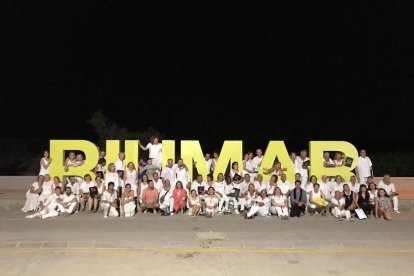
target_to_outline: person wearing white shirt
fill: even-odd
[[[256,200],[257,194],[255,191],[253,183],[248,186],[248,190],[243,193],[242,191],[241,193],[240,206],[241,206],[240,210],[243,212],[247,206],[247,208],[251,208],[251,207],[254,202],[253,201],[255,198]]]
[[[108,189],[108,185],[110,182],[114,183],[115,186],[114,187],[115,190],[118,190],[119,184],[119,177],[115,167],[114,163],[110,163],[108,166],[108,171],[105,177],[105,188]]]
[[[37,177],[37,181],[31,184],[29,189],[27,190],[26,195],[26,202],[24,206],[21,210],[26,213],[29,212],[36,211],[38,206],[38,202],[39,194],[41,191],[42,184],[44,181],[44,176],[40,175],[38,176]]]
[[[53,160],[49,157],[49,153],[48,151],[44,151],[43,156],[40,161],[40,168],[39,175],[43,175],[49,174],[49,167],[52,161]]]
[[[259,196],[252,200],[252,205],[249,211],[246,215],[245,218],[247,219],[254,218],[254,216],[257,212],[260,216],[270,216],[270,204],[271,204],[270,200],[267,196],[267,191],[263,189],[260,193],[260,196]]]
[[[32,218],[39,217],[43,219],[53,217],[55,217],[59,215],[58,211],[56,211],[57,205],[57,200],[61,198],[61,189],[60,187],[56,187],[55,192],[52,194],[48,196],[40,210],[34,214],[26,216],[26,218]]]
[[[336,167],[340,167],[344,165],[344,159],[341,153],[340,152],[336,152],[335,155],[335,157],[333,161]]]
[[[67,216],[73,214],[77,209],[78,205],[78,201],[74,194],[72,192],[70,187],[65,187],[65,192],[62,196],[57,202],[57,206],[59,210],[63,215]]]
[[[256,181],[254,183],[256,192],[259,194],[262,190],[266,190],[267,191],[269,190],[269,186],[267,182],[263,181],[263,176],[260,174],[259,173],[256,177]]]
[[[306,184],[308,181],[308,173],[309,167],[307,164],[310,160],[307,156],[307,151],[305,150],[301,150],[300,154],[301,155],[296,158],[297,162],[297,165],[300,170],[299,172],[301,176],[301,181],[302,185],[306,185]]]
[[[232,167],[230,171],[230,176],[232,180],[236,174],[237,175],[241,176],[242,173],[241,172],[239,169],[239,167],[238,162],[233,162],[232,165]]]
[[[186,189],[190,188],[190,184],[188,180],[189,179],[188,172],[188,168],[185,163],[184,165],[182,158],[178,159],[176,166],[173,169],[173,173],[175,177],[175,182],[180,181],[181,181],[183,185]],[[173,186],[175,187],[175,183]]]
[[[133,191],[135,200],[137,198],[138,184],[138,173],[133,162],[129,162],[127,165],[127,168],[124,174],[124,184],[130,184],[131,186],[131,190]]]
[[[229,199],[226,194],[225,191],[226,184],[224,180],[224,177],[222,173],[219,173],[217,179],[218,180],[214,183],[214,187],[216,194],[219,198],[219,204],[218,208],[220,213],[225,212],[228,210],[229,203]],[[224,210],[223,207],[223,203],[224,205]]]
[[[350,178],[350,182],[347,183],[351,191],[355,192],[353,193],[358,193],[360,189],[360,184],[355,181],[357,180],[356,176],[351,176]]]
[[[120,171],[124,171],[125,169],[125,154],[124,152],[120,152],[118,156],[119,158],[115,163],[115,168],[117,172]]]
[[[297,156],[295,152],[291,152],[290,157],[291,160],[293,165],[295,175],[296,173],[300,173],[301,169],[299,165],[299,163],[297,159]]]
[[[153,176],[154,188],[158,190],[158,191],[162,191],[160,190],[162,189],[164,185],[163,186],[163,181],[159,178],[159,174],[156,172],[152,174],[154,175]]]
[[[204,199],[205,196],[207,192],[208,186],[208,184],[207,183],[203,181],[203,178],[201,174],[198,174],[196,178],[191,185],[190,190],[195,190],[198,196],[199,194],[200,198],[200,199]]]
[[[90,188],[96,187],[96,185],[92,180],[91,182],[91,177],[88,173],[84,176],[84,180],[80,186],[79,193],[80,191],[80,198],[79,203],[80,201],[80,212],[81,212],[85,211],[86,205],[86,200],[88,203],[88,207],[90,212],[92,211],[92,207],[93,199],[91,199],[90,194]]]
[[[271,195],[273,195],[275,190],[278,185],[277,183],[278,179],[278,176],[274,175],[272,175],[267,184],[267,192],[268,196]]]
[[[259,168],[263,160],[263,153],[261,149],[257,149],[256,151],[256,155],[253,159],[254,165],[255,163],[256,168]]]
[[[383,189],[384,189],[391,200],[393,205],[393,209],[395,213],[400,213],[398,209],[398,199],[396,189],[394,183],[391,182],[389,174],[385,174],[382,181],[380,181],[378,185],[378,189],[382,188]]]
[[[329,152],[324,152],[323,155],[323,166],[326,167],[335,167],[335,164],[330,157],[330,156]]]
[[[372,167],[373,165],[369,157],[366,156],[366,152],[363,148],[360,152],[360,156],[359,156],[357,164],[356,171],[358,178],[360,184],[364,184],[367,182],[367,178],[372,175]]]
[[[162,212],[163,217],[164,216],[169,216],[173,211],[174,200],[173,197],[173,189],[171,189],[171,184],[169,180],[165,178],[163,187],[161,190],[159,194],[159,201],[160,207],[159,207]]]
[[[342,195],[342,192],[336,190],[334,198],[332,198],[331,203],[332,211],[331,211],[333,216],[339,220],[342,220],[344,216],[349,222],[353,222],[350,211],[345,209],[345,199]]]
[[[66,186],[66,187],[70,187],[72,192],[79,201],[80,193],[80,188],[79,184],[74,176],[70,176],[69,178],[69,182]]]
[[[286,174],[283,173],[281,176],[281,180],[278,181],[276,186],[280,188],[283,195],[288,196],[290,190],[292,185],[291,184],[287,179]]]
[[[215,194],[215,192],[214,187],[209,187],[207,193],[207,195],[204,200],[205,202],[205,208],[206,218],[211,218],[216,214],[218,213],[218,206],[219,200]]]
[[[238,199],[239,195],[236,195],[234,188],[234,185],[230,176],[226,176],[225,179],[225,184],[226,182],[225,189],[225,193],[229,200],[229,203],[232,202],[234,211],[237,214],[239,214],[238,207]],[[228,209],[229,211],[229,208]]]
[[[256,165],[253,161],[253,154],[250,150],[249,152],[245,154],[245,157],[243,161],[243,167],[242,176],[244,176],[249,173],[251,181],[252,180],[255,180],[256,175],[258,170]]]
[[[330,187],[330,182],[328,181],[328,177],[326,175],[322,175],[321,180],[322,181],[318,182],[320,187],[320,191],[325,195],[327,201],[329,201],[331,200]]]
[[[42,191],[38,199],[39,204],[41,207],[43,203],[49,196],[50,195],[54,193],[53,187],[53,183],[51,180],[50,175],[46,174],[45,176],[44,174],[44,180],[42,186]]]
[[[212,169],[212,165],[213,159],[211,159],[210,153],[206,153],[204,156],[206,164],[207,172],[210,173],[211,173]]]
[[[174,165],[173,162],[173,158],[172,160],[171,158],[167,160],[167,164],[162,170],[161,175],[161,179],[164,180],[169,180],[170,183],[174,183],[175,181],[175,177],[173,169]]]
[[[103,193],[102,197],[101,202],[104,212],[104,218],[106,218],[109,216],[115,217],[119,216],[119,214],[117,210],[117,205],[116,201],[118,197],[117,192],[114,188],[114,183],[109,181],[108,185],[108,189]]]
[[[242,181],[240,184],[240,193],[243,194],[247,192],[249,188],[249,185],[252,184],[251,181],[250,175],[248,174],[247,173],[244,177],[243,183]],[[254,185],[253,186],[254,188]]]
[[[121,197],[120,204],[121,217],[132,217],[135,213],[136,206],[134,197],[134,193],[131,189],[131,184],[127,183],[123,192]]]
[[[330,192],[331,198],[334,198],[335,196],[335,192],[338,191],[342,193],[343,191],[343,186],[342,177],[339,175],[338,174],[335,178],[335,182],[331,183]]]
[[[326,216],[326,209],[328,202],[327,204],[326,198],[324,194],[320,189],[320,187],[318,183],[313,184],[313,189],[310,193],[309,204],[309,211],[311,215],[315,214],[320,214],[324,216]]]
[[[144,147],[140,142],[139,144],[142,150],[147,151],[145,150],[149,150],[149,158],[152,159],[154,165],[160,169],[161,169],[162,163],[162,143],[159,143],[159,138],[156,136],[152,136],[150,140],[151,142],[146,145],[146,147]]]
[[[280,187],[276,187],[274,194],[271,198],[271,205],[270,210],[272,214],[277,214],[280,219],[284,220],[288,220],[289,219],[287,198],[283,193],[282,195],[282,191]]]

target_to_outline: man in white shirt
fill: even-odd
[[[256,155],[253,159],[254,164],[255,162],[256,168],[259,168],[262,162],[263,158],[263,154],[261,149],[257,149],[256,151]]]
[[[394,183],[391,182],[389,174],[385,174],[383,178],[384,179],[380,181],[377,188],[380,189],[380,188],[384,189],[391,200],[393,205],[393,209],[395,213],[400,213],[398,209],[398,201],[396,189]]]
[[[161,179],[164,180],[168,180],[171,182],[169,183],[174,183],[175,179],[175,176],[173,170],[174,165],[173,162],[173,158],[172,160],[171,158],[167,160],[167,164],[163,169],[161,173]]]
[[[70,187],[72,192],[79,201],[80,192],[80,188],[79,184],[74,176],[70,176],[69,178],[69,182],[66,186],[66,187]]]
[[[124,152],[120,152],[118,156],[119,158],[115,163],[115,168],[117,172],[121,171],[124,172],[125,170],[125,154]]]
[[[180,181],[182,182],[184,188],[185,186],[187,190],[190,187],[188,179],[188,167],[184,164],[182,159],[180,157],[177,162],[177,166],[174,166],[173,169],[173,173],[175,176],[175,182]]]
[[[248,191],[248,188],[251,183],[251,179],[249,174],[245,174],[244,177],[244,181],[240,183],[240,194],[243,194]]]
[[[167,178],[164,181],[164,185],[159,194],[159,202],[160,208],[162,212],[161,216],[166,216],[170,215],[173,211],[174,200],[172,195],[173,195],[170,182]]]
[[[236,195],[236,191],[238,190],[234,190],[234,185],[230,176],[226,176],[225,179],[226,184],[225,189],[225,193],[230,201],[233,202],[233,208],[236,214],[239,214],[238,207],[238,200],[239,196],[238,192]],[[235,188],[239,189],[238,186]],[[239,181],[234,180],[237,182]],[[239,185],[238,183],[237,185]]]
[[[287,197],[291,188],[291,183],[288,181],[287,180],[286,174],[282,173],[281,176],[281,181],[280,179],[277,183],[277,186],[281,189],[281,193]]]
[[[245,219],[253,218],[255,213],[259,213],[260,216],[270,216],[270,206],[271,202],[269,197],[267,197],[267,191],[263,189],[260,193],[260,196],[259,196],[253,200],[252,206],[248,213],[246,215]]]
[[[211,169],[213,159],[211,159],[210,153],[206,153],[204,156],[206,164],[207,172],[210,173],[211,173],[212,169],[211,171],[212,167]]]
[[[67,216],[73,214],[77,209],[78,205],[78,201],[74,194],[72,192],[70,187],[65,187],[65,192],[60,199],[57,200],[57,206],[59,210],[63,215]]]
[[[350,178],[350,182],[347,183],[351,191],[355,193],[358,193],[360,189],[360,184],[355,180],[357,180],[356,176],[351,176]]]
[[[163,187],[163,183],[162,181],[159,177],[158,173],[156,171],[154,174],[153,172],[153,176],[154,188],[156,188],[160,192]]]
[[[304,187],[307,184],[308,180],[308,172],[309,168],[308,164],[310,160],[307,156],[307,151],[305,150],[301,150],[300,154],[301,155],[296,158],[297,162],[297,165],[300,169],[299,174],[300,172],[301,178],[301,182]]]
[[[219,206],[218,204],[219,213],[226,212],[228,209],[229,203],[229,199],[225,193],[226,183],[225,181],[220,182],[216,181],[214,184],[214,187],[216,194],[219,198]],[[224,205],[224,210],[223,207],[223,203]]]
[[[331,201],[332,213],[333,216],[341,221],[345,216],[348,221],[352,222],[354,220],[351,218],[351,214],[350,211],[345,209],[345,199],[340,191],[336,191],[334,196]]]
[[[330,193],[331,186],[329,180],[328,182],[328,177],[325,175],[323,175],[320,182],[318,182],[320,186],[320,191],[325,195],[326,199],[326,200],[330,201],[332,197]]]
[[[335,167],[335,163],[333,161],[330,157],[330,153],[328,152],[324,152],[323,157],[324,161],[323,159],[323,166],[326,167]]]
[[[203,200],[207,192],[208,186],[208,184],[207,183],[203,181],[203,178],[201,174],[198,174],[196,178],[191,185],[191,186],[190,190],[195,190],[196,194],[200,196],[200,200],[201,198]]]
[[[109,216],[116,217],[120,216],[117,210],[118,207],[116,201],[118,197],[117,192],[114,188],[114,183],[109,181],[108,185],[108,189],[103,193],[102,197],[101,202],[104,212],[104,218],[106,218]]]
[[[52,182],[49,174],[45,174],[44,177],[44,181],[42,185],[42,191],[38,199],[39,206],[40,208],[42,207],[44,202],[50,195],[54,193],[53,186],[53,182]]]
[[[360,156],[359,156],[356,169],[356,173],[360,184],[365,184],[367,180],[368,177],[372,175],[372,163],[369,157],[366,156],[366,152],[363,148],[360,152]]]
[[[301,169],[299,165],[297,160],[297,156],[295,152],[291,152],[290,157],[291,160],[293,165],[295,175],[296,173],[300,173],[300,169]]]
[[[61,198],[61,189],[59,186],[55,188],[55,192],[47,197],[47,198],[44,202],[43,207],[37,212],[31,215],[26,216],[26,218],[34,218],[38,217],[42,219],[59,216],[58,215],[60,214],[56,211],[57,205],[57,200]]]

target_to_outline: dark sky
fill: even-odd
[[[378,150],[409,149],[413,138],[413,104],[409,98],[413,89],[414,55],[413,1],[376,1],[370,4],[363,1],[302,1],[209,1],[201,2],[156,1],[129,3],[102,1],[82,3],[67,1],[34,2],[2,1],[0,26],[1,38],[0,64],[2,69],[0,87],[3,119],[0,127],[1,137],[14,138],[63,139],[67,138],[94,139],[95,135],[85,122],[99,108],[110,120],[133,131],[142,131],[152,125],[169,139],[197,139],[212,149],[220,145],[224,139],[243,139],[249,147],[262,146],[269,140],[283,140],[296,151],[310,140],[347,140],[358,146]]]

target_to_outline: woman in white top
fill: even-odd
[[[55,191],[56,187],[60,187],[63,191],[63,184],[61,182],[59,177],[57,176],[55,176],[53,180],[53,191]]]
[[[211,218],[215,215],[214,214],[218,213],[218,205],[219,201],[216,195],[215,196],[215,191],[214,187],[209,187],[208,190],[207,195],[204,200],[206,205],[206,218]]]
[[[194,217],[198,216],[201,206],[200,199],[198,195],[197,194],[196,190],[192,190],[191,193],[190,197],[188,199],[188,205],[191,211],[191,216]]]
[[[232,169],[230,171],[230,175],[232,179],[233,179],[233,178],[236,174],[240,176],[241,176],[241,171],[240,173],[238,162],[233,162],[232,165]]]
[[[288,207],[287,198],[284,194],[283,196],[281,189],[278,187],[275,188],[274,194],[271,198],[271,205],[270,210],[272,214],[277,214],[279,218],[283,220],[287,220],[289,219],[288,212]]]
[[[219,155],[218,151],[213,151],[213,155],[211,167],[211,171],[214,172],[216,165],[218,161]]]
[[[108,171],[105,177],[105,188],[108,189],[108,184],[109,182],[113,182],[114,184],[114,188],[117,192],[118,191],[119,183],[119,179],[118,174],[116,171],[114,163],[110,163],[108,166]]]
[[[76,156],[74,152],[69,152],[69,154],[65,161],[64,168],[65,171],[67,172],[69,168],[70,167],[74,166],[74,165],[76,161]]]
[[[375,205],[375,201],[378,195],[378,191],[376,187],[376,184],[372,182],[373,183],[369,183],[369,191],[368,189],[369,197],[370,197],[369,201],[373,208]]]
[[[135,213],[136,204],[135,203],[134,194],[132,190],[131,189],[131,185],[132,184],[128,183],[125,185],[125,189],[123,193],[122,192],[121,205],[121,217],[130,217],[134,215]]]
[[[142,150],[149,150],[149,158],[152,159],[152,164],[156,166],[160,169],[161,169],[162,163],[162,143],[159,143],[159,138],[156,136],[152,136],[150,140],[152,141],[146,145],[148,146],[144,147],[140,142],[139,144]]]
[[[27,192],[26,193],[26,202],[24,206],[21,210],[26,213],[27,212],[33,212],[37,210],[39,194],[40,194],[42,190],[42,186],[44,179],[43,175],[39,175],[38,177],[37,175],[37,181],[31,184]]]
[[[38,199],[38,203],[40,207],[43,207],[43,204],[48,197],[52,194],[54,193],[53,186],[53,182],[52,182],[49,174],[47,174],[44,176],[44,180],[41,187],[42,187],[42,190],[40,195]]]
[[[267,186],[267,194],[269,195],[273,195],[277,186],[277,182],[278,178],[276,175],[272,175]]]
[[[246,191],[245,193],[241,199],[240,198],[241,211],[245,211],[244,210],[246,207],[249,208],[252,206],[252,201],[257,197],[257,193],[255,191],[254,184],[249,184],[248,189],[247,193]]]
[[[148,188],[148,177],[147,175],[143,175],[142,179],[140,181],[137,194],[138,194],[139,203],[142,204],[142,199],[143,191]]]
[[[124,175],[124,181],[125,185],[128,184],[132,185],[131,186],[131,189],[134,193],[134,197],[137,197],[137,192],[138,188],[137,184],[138,178],[138,174],[135,168],[135,166],[133,162],[129,162],[127,165],[126,173]]]
[[[253,161],[253,154],[250,150],[249,152],[245,154],[243,162],[243,167],[242,176],[244,177],[245,174],[250,174],[250,178],[254,181],[256,176],[257,171],[257,167],[255,163]]]
[[[44,151],[43,156],[40,160],[40,168],[39,175],[43,175],[49,174],[49,167],[52,161],[53,160],[49,157],[49,153],[48,151]]]
[[[90,192],[90,188],[96,187],[96,185],[92,180],[90,175],[88,174],[87,173],[84,177],[84,181],[82,183],[80,187],[80,212],[81,212],[85,211],[86,203],[86,201],[88,201],[89,211],[90,213],[93,209],[92,208],[92,204],[95,199],[91,199]],[[97,203],[98,202],[96,202],[95,207]]]
[[[336,152],[335,155],[334,161],[333,161],[336,167],[340,167],[343,166],[344,159],[343,158],[341,153],[340,152]]]
[[[97,194],[94,198],[93,204],[94,208],[93,213],[96,213],[98,210],[98,205],[100,208],[100,201],[105,190],[105,186],[104,182],[100,176],[96,176],[95,181],[96,186],[97,190]]]

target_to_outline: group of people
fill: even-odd
[[[162,145],[155,136],[147,146],[140,145],[141,149],[150,151],[148,161],[140,160],[138,169],[133,162],[125,163],[125,152],[120,152],[117,161],[106,166],[105,152],[101,150],[99,161],[95,169],[96,178],[87,173],[84,177],[72,176],[61,180],[56,176],[51,180],[48,169],[52,160],[46,150],[40,162],[40,171],[36,181],[32,184],[26,194],[27,201],[21,211],[33,213],[26,218],[38,217],[43,218],[54,217],[60,214],[67,216],[79,212],[88,211],[92,213],[102,212],[104,217],[133,217],[137,211],[158,213],[164,216],[185,213],[193,217],[203,215],[210,218],[218,214],[242,213],[247,220],[258,216],[276,216],[283,220],[293,217],[300,217],[306,214],[326,216],[329,212],[338,220],[353,221],[353,217],[360,216],[361,212],[368,217],[373,216],[391,221],[391,211],[398,213],[398,195],[389,175],[385,175],[377,186],[372,176],[372,164],[365,151],[361,149],[356,170],[356,176],[352,176],[347,183],[339,174],[333,178],[324,175],[319,181],[315,175],[308,177],[309,161],[306,150],[302,150],[297,157],[295,152],[290,155],[295,171],[295,183],[287,182],[285,170],[280,162],[275,162],[272,168],[264,168],[263,173],[272,175],[269,181],[264,181],[262,175],[257,172],[264,156],[259,148],[254,157],[252,152],[246,153],[241,168],[237,162],[233,162],[230,169],[224,174],[220,172],[215,180],[212,173],[219,156],[217,152],[205,155],[206,167],[211,172],[204,181],[202,174],[196,174],[194,178],[189,176],[187,165],[180,158],[175,165],[172,159],[168,160],[166,166],[161,168]],[[83,155],[70,152],[64,164],[65,170],[72,166],[81,166],[84,162]],[[344,159],[340,153],[336,154],[334,160],[330,160],[329,153],[324,153],[324,166],[344,166]]]

